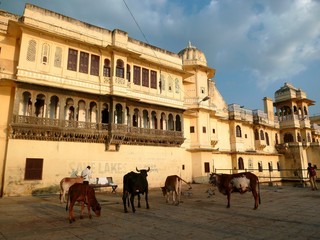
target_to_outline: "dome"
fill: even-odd
[[[207,63],[206,58],[203,52],[195,47],[194,45],[193,47],[190,41],[188,45],[185,49],[181,50],[178,54],[181,59],[182,57],[183,64],[186,65],[200,65],[207,66]]]

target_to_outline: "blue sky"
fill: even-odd
[[[208,66],[216,69],[215,82],[227,104],[236,103],[242,105],[248,109],[263,109],[263,97],[269,97],[274,99],[274,92],[288,82],[306,92],[308,98],[316,101],[316,105],[309,108],[311,115],[320,115],[320,0],[314,0],[151,0],[28,0],[2,0],[0,5],[2,9],[22,16],[25,3],[28,2],[38,6],[109,30],[120,29],[128,32],[129,36],[175,53],[185,48],[189,41],[206,55]],[[126,6],[127,5],[143,33],[139,29]]]

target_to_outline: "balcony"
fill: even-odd
[[[122,124],[111,124],[95,123],[75,121],[64,120],[14,115],[12,122],[10,125],[10,138],[15,139],[27,139],[32,140],[55,141],[103,143],[106,145],[106,150],[109,150],[110,145],[115,145],[118,151],[121,144],[132,145],[166,146],[171,147],[179,147],[184,141],[183,132],[179,131],[174,131],[155,129],[132,127]]]

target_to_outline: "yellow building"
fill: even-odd
[[[274,169],[272,176],[279,180],[282,176],[280,166],[295,168],[304,167],[302,158],[318,161],[314,156],[319,155],[319,131],[310,124],[306,111],[312,103],[300,89],[299,96],[287,95],[286,104],[277,91],[275,103],[269,98],[264,99],[265,109],[252,111],[235,104],[227,104],[218,90],[213,79],[216,70],[207,66],[205,54],[191,44],[176,54],[131,38],[122,30],[107,30],[27,3],[23,16],[17,16],[4,11],[0,11],[0,104],[2,112],[0,116],[0,196],[28,195],[37,190],[55,188],[63,177],[79,174],[87,165],[91,165],[94,178],[111,176],[121,187],[123,175],[136,169],[151,168],[148,178],[150,187],[161,187],[168,175],[177,174],[187,181],[207,182],[209,173],[214,171],[223,172],[253,171],[263,179],[271,174],[264,169]],[[300,109],[297,122],[287,124],[288,118],[278,120],[280,115],[274,115],[274,107],[283,113],[290,114],[282,108],[287,106],[291,109]],[[291,147],[300,151],[298,155],[294,152],[294,164],[288,164],[292,160]],[[299,133],[304,142],[294,138]],[[295,89],[290,85],[286,84],[284,88]]]

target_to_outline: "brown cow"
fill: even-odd
[[[79,183],[75,183],[75,184],[71,186],[68,193],[68,197],[66,207],[66,212],[68,209],[68,204],[70,200],[69,217],[69,222],[71,223],[76,220],[75,219],[73,209],[75,202],[80,202],[81,204],[81,212],[80,219],[84,218],[83,217],[84,208],[84,204],[87,204],[89,218],[91,219],[92,217],[90,210],[90,206],[95,213],[97,217],[99,217],[101,212],[101,207],[96,198],[94,188],[86,184]]]
[[[173,204],[177,205],[180,203],[182,184],[182,182],[184,182],[189,185],[189,189],[192,189],[191,184],[187,182],[178,176],[176,175],[171,175],[166,178],[165,185],[164,187],[161,187],[163,195],[164,196],[166,197],[166,203],[170,202],[169,201],[169,193],[172,192],[172,198]]]
[[[227,195],[228,205],[227,203],[227,208],[230,208],[230,196],[232,192],[238,192],[242,194],[248,191],[253,191],[252,192],[254,199],[254,209],[257,209],[259,204],[261,204],[260,195],[260,190],[259,181],[258,177],[254,174],[249,172],[242,172],[244,173],[232,174],[220,174],[212,173],[210,176],[209,180],[210,184],[215,185],[222,194]]]
[[[82,176],[78,177],[78,176],[76,177],[67,177],[63,178],[60,182],[60,201],[61,203],[65,202],[65,195],[68,191],[71,186],[76,183],[83,183],[83,178]]]

